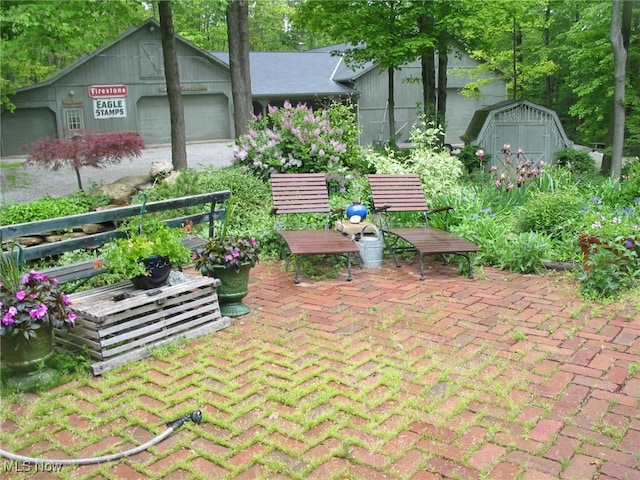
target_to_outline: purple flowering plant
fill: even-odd
[[[314,110],[305,104],[299,104],[295,107],[287,100],[282,107],[269,106],[266,116],[256,116],[249,122],[248,133],[238,138],[233,148],[233,163],[248,169],[261,178],[268,179],[272,173],[300,173],[325,171],[345,175],[352,157],[357,156],[357,127],[354,120],[348,111],[344,111],[338,106],[333,106],[327,109]]]
[[[242,264],[250,263],[253,267],[259,259],[259,245],[256,239],[251,236],[235,235],[228,234],[227,228],[235,208],[235,204],[231,200],[224,210],[225,211],[224,218],[220,234],[209,239],[203,247],[195,250],[192,256],[195,267],[204,275],[212,273],[215,266],[223,266],[228,269],[233,268],[238,270]]]
[[[595,237],[604,242],[623,242],[627,248],[634,248],[640,238],[640,197],[635,198],[633,205],[622,208],[613,208],[605,205],[600,197],[593,197],[583,209],[580,221],[580,229],[583,234],[589,237]]]
[[[14,255],[10,253],[5,255],[3,251],[0,257],[0,336],[7,337],[14,337],[21,335],[28,340],[37,336],[37,331],[43,324],[48,323],[53,327],[61,329],[64,334],[69,328],[74,326],[76,316],[71,307],[71,302],[68,296],[61,291],[58,281],[46,274],[33,270],[26,273],[21,273]]]
[[[503,165],[500,169],[496,164],[491,167],[491,171],[495,178],[494,184],[496,188],[502,191],[510,191],[518,187],[522,187],[530,181],[535,179],[544,173],[545,161],[535,162],[528,158],[523,150],[519,148],[513,153],[510,144],[504,144],[500,151]],[[475,153],[481,162],[485,161],[486,156],[484,151],[480,149]],[[500,155],[496,157],[500,160]]]

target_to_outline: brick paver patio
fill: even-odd
[[[198,408],[203,411],[203,424],[188,423],[159,445],[122,461],[79,467],[65,467],[59,472],[20,472],[6,460],[1,478],[185,479],[189,478],[350,479],[631,479],[640,479],[640,307],[619,302],[606,306],[581,301],[569,279],[560,274],[520,275],[487,268],[474,281],[458,275],[455,268],[430,262],[426,282],[419,281],[415,264],[396,269],[386,261],[383,269],[354,269],[354,281],[336,280],[292,282],[292,273],[282,271],[279,263],[254,267],[247,302],[253,309],[250,314],[234,319],[231,327],[97,377],[70,382],[40,396],[29,394],[2,413],[3,449],[26,455],[53,458],[84,457],[118,452],[147,441],[164,430],[166,422]],[[36,415],[42,420],[26,430],[20,419]]]

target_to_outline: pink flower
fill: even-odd
[[[38,307],[29,311],[29,316],[32,318],[41,319],[47,315],[47,310],[48,312],[47,306],[43,303],[41,303]]]
[[[17,314],[17,310],[14,306],[9,307],[9,308],[7,312],[2,319],[2,324],[8,326],[13,325],[14,321],[13,317]]]
[[[26,292],[23,290],[17,291],[15,295],[18,300],[23,301],[26,296]]]
[[[73,312],[69,312],[68,316],[67,314],[67,318],[71,323],[75,323],[76,318],[76,314]]]

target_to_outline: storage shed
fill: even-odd
[[[546,163],[553,162],[555,152],[573,145],[567,136],[555,111],[522,99],[501,102],[482,108],[476,111],[469,125],[465,134],[460,137],[466,144],[476,145],[492,156],[489,167],[494,166],[501,168],[500,153],[505,144],[511,145],[511,151],[522,150],[527,158],[537,163],[542,160]]]

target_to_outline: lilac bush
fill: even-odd
[[[339,105],[316,111],[304,104],[298,104],[295,108],[288,102],[281,108],[269,107],[266,117],[254,117],[249,124],[249,132],[238,139],[233,148],[233,163],[244,166],[258,176],[266,179],[273,173],[296,173],[331,172],[343,175],[350,167],[350,161],[357,155],[357,128],[355,124],[355,117],[349,119],[348,107]]]

